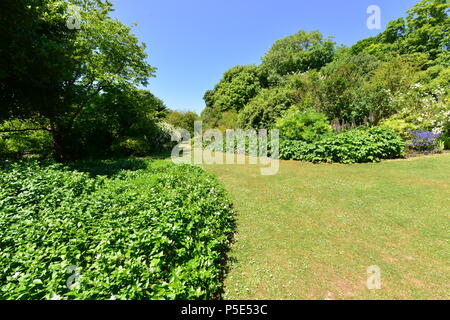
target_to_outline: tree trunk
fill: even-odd
[[[71,161],[74,160],[74,156],[72,135],[70,131],[65,129],[59,128],[52,131],[53,140],[54,158],[56,161],[61,162]]]

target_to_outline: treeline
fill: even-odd
[[[25,154],[52,155],[59,161],[63,161],[89,157],[108,157],[112,155],[143,155],[161,150],[170,145],[168,129],[160,123],[167,113],[167,109],[163,102],[148,91],[139,89],[146,86],[150,77],[154,77],[155,69],[146,62],[145,44],[140,43],[129,27],[111,17],[112,3],[101,0],[73,0],[69,1],[41,0],[20,1],[16,0],[2,0],[0,4],[0,25],[2,30],[0,37],[0,156],[21,156]]]
[[[228,70],[213,90],[207,91],[204,97],[206,106],[201,116],[208,126],[221,129],[234,128],[280,128],[286,139],[311,142],[320,138],[324,126],[331,125],[336,133],[364,126],[369,127],[382,125],[395,131],[406,140],[410,139],[415,131],[432,131],[450,145],[450,35],[449,2],[445,0],[423,0],[408,11],[406,17],[390,22],[385,31],[376,36],[360,41],[351,47],[338,46],[331,38],[326,38],[318,31],[308,32],[302,31],[277,41],[265,55],[260,65],[240,65]],[[302,131],[316,138],[302,139]]]

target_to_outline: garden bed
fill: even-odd
[[[233,213],[225,192],[213,176],[196,167],[173,164],[167,161],[131,161],[74,164],[66,167],[29,160],[13,163],[4,162],[0,166],[0,227],[2,231],[0,242],[0,299],[210,299],[220,295],[225,267],[223,261],[234,230]]]

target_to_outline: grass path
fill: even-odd
[[[257,165],[209,165],[204,168],[217,175],[224,184],[234,201],[238,222],[236,242],[231,253],[231,269],[225,282],[225,299],[322,299],[326,297],[340,299],[449,299],[450,254],[449,237],[450,187],[450,154],[372,164],[344,165],[318,165],[282,160],[278,176],[261,176]],[[368,266],[379,265],[382,273],[382,290],[368,290],[366,286]]]

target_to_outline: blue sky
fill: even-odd
[[[141,41],[147,44],[148,62],[158,68],[157,78],[151,79],[148,88],[166,103],[169,108],[176,110],[192,110],[200,113],[204,106],[203,95],[206,90],[213,88],[227,69],[239,64],[258,64],[260,59],[276,40],[297,32],[302,29],[309,31],[319,30],[326,36],[333,36],[338,44],[351,45],[361,39],[378,34],[381,30],[369,30],[366,26],[368,15],[365,10],[371,5],[377,5],[381,8],[382,28],[391,20],[405,15],[405,11],[420,0],[189,0],[113,0],[116,11],[112,14],[127,25],[135,22],[139,25],[133,29]]]

